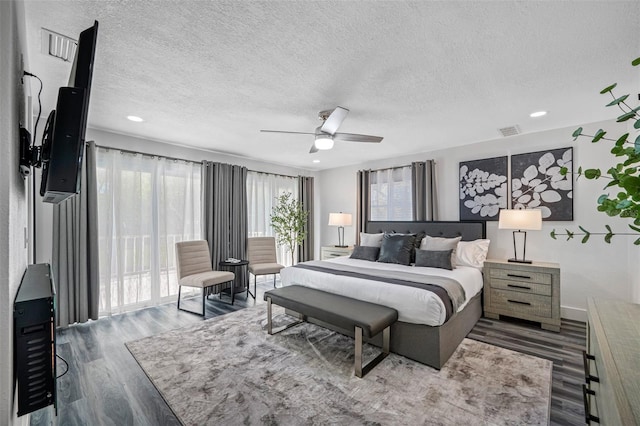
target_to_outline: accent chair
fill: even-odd
[[[214,287],[216,288],[215,293],[221,293],[223,284],[231,282],[231,304],[234,304],[234,290],[233,285],[235,278],[234,273],[226,271],[213,271],[209,248],[207,241],[201,240],[195,241],[186,241],[176,243],[176,260],[179,289],[177,306],[179,310],[205,316],[205,300],[207,295],[211,294]],[[202,314],[186,309],[180,307],[181,293],[182,286],[193,287],[202,289]]]
[[[247,249],[247,254],[249,262],[248,268],[250,273],[254,275],[254,294],[250,293],[247,287],[247,291],[254,299],[256,298],[257,276],[274,274],[274,289],[276,286],[276,276],[285,266],[277,263],[276,248],[276,242],[274,237],[252,237],[248,238]]]

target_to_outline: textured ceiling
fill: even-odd
[[[45,110],[53,108],[58,87],[66,84],[71,64],[40,54],[40,27],[75,37],[95,19],[100,22],[88,126],[137,136],[213,150],[308,169],[322,169],[500,138],[499,128],[518,124],[523,134],[611,118],[616,112],[603,107],[606,100],[597,91],[615,81],[626,91],[640,90],[640,74],[629,62],[640,54],[640,5],[638,1],[561,2],[463,1],[421,2],[399,1],[268,1],[25,1],[30,70],[45,82],[43,97]],[[260,134],[260,128],[312,132],[318,124],[317,112],[338,105],[352,110],[339,131],[385,136],[379,145],[337,142],[334,150],[308,155],[313,136]],[[138,125],[125,119],[127,115],[139,115],[146,120]],[[546,117],[531,119],[529,113],[540,110],[550,111]],[[313,157],[322,161],[312,165]]]

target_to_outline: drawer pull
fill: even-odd
[[[510,277],[526,279],[531,279],[531,277],[530,276],[514,274],[507,273],[507,276]]]
[[[585,380],[587,384],[591,383],[592,381],[598,383],[599,383],[599,378],[596,376],[592,376],[590,373],[590,367],[589,360],[595,360],[595,356],[587,353],[585,350],[582,351],[583,355],[583,360],[585,376]]]
[[[508,287],[516,288],[521,289],[531,290],[531,287],[519,285],[511,284],[507,284]]]
[[[599,417],[595,416],[590,413],[590,406],[589,402],[588,395],[592,395],[595,396],[595,391],[588,389],[584,383],[582,386],[583,390],[583,399],[585,415],[585,420],[586,424],[590,424],[593,422],[600,423]]]
[[[514,303],[524,305],[529,305],[530,307],[531,303],[508,299],[507,301],[511,303]]]

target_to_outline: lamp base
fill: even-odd
[[[346,248],[350,246],[345,245],[336,245],[333,247],[340,248]]]
[[[508,259],[508,262],[516,263],[531,264],[532,264],[532,261],[530,260],[521,260],[513,258],[509,258],[511,259]]]

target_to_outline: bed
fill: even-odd
[[[391,328],[391,351],[438,369],[442,367],[481,316],[482,275],[478,270],[470,267],[460,267],[450,271],[440,270],[439,275],[452,278],[461,283],[467,297],[452,311],[447,312],[441,299],[425,291],[408,286],[390,284],[374,280],[363,281],[362,277],[354,277],[345,272],[341,276],[322,269],[347,269],[351,267],[366,267],[371,274],[378,270],[381,276],[398,273],[405,269],[413,274],[423,269],[427,275],[434,273],[432,268],[420,268],[350,259],[345,257],[321,262],[312,262],[302,267],[286,268],[280,272],[283,285],[298,284],[393,307],[399,311],[399,320]],[[485,222],[367,222],[366,233],[409,233],[451,238],[460,236],[464,242],[485,238]],[[309,320],[346,335],[353,336],[353,330],[343,330],[317,320]],[[382,340],[379,336],[369,343],[382,347]],[[407,303],[420,299],[420,303]]]

